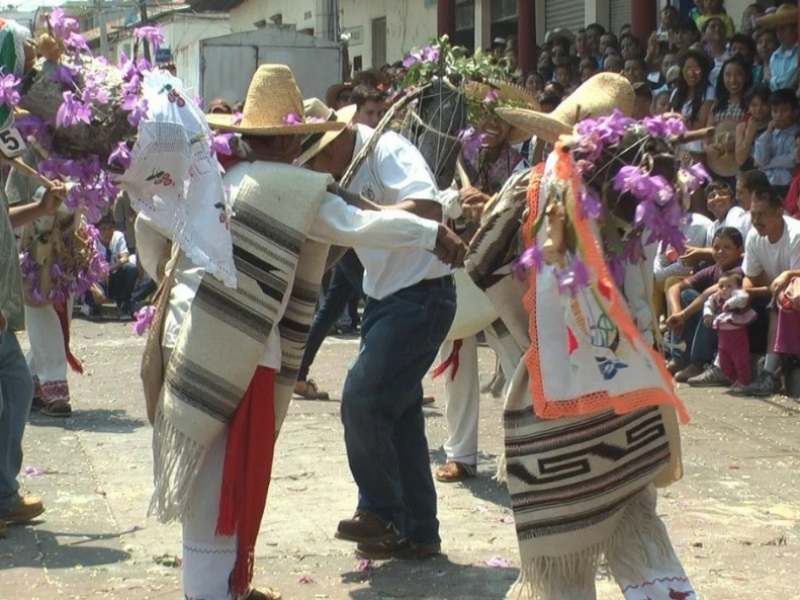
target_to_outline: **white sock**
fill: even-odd
[[[768,372],[773,373],[776,371],[780,364],[780,356],[775,353],[767,353],[766,356],[764,366],[764,370]]]

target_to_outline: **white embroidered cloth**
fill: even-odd
[[[229,199],[223,185],[221,168],[211,153],[211,133],[203,113],[184,90],[182,82],[163,71],[155,71],[145,76],[142,94],[148,104],[147,117],[139,123],[137,140],[131,154],[131,166],[116,181],[117,185],[129,194],[134,209],[146,215],[162,231],[171,232],[173,241],[177,243],[194,264],[205,269],[229,287],[236,288],[236,276],[229,222],[232,213]]]

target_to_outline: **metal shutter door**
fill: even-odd
[[[545,0],[545,27],[546,31],[551,31],[556,28],[566,28],[574,33],[576,30],[585,26],[585,4],[584,0]]]
[[[631,0],[611,0],[610,5],[610,30],[618,36],[621,28],[626,24],[630,24],[631,20]],[[642,40],[642,44],[646,42],[646,40]]]

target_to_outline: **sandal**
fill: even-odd
[[[326,392],[320,391],[316,384],[313,380],[309,379],[305,381],[296,381],[294,388],[294,395],[309,400],[328,400],[330,395]]]
[[[472,478],[476,476],[476,466],[470,466],[457,462],[449,462],[435,471],[435,480],[445,483],[453,483],[461,481],[468,478]]]
[[[59,400],[43,405],[40,411],[42,415],[60,418],[67,418],[72,416],[72,408],[69,402],[63,400]]]

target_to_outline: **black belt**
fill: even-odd
[[[448,275],[442,277],[431,279],[425,279],[411,286],[406,289],[415,288],[452,288],[456,286],[452,275]]]

